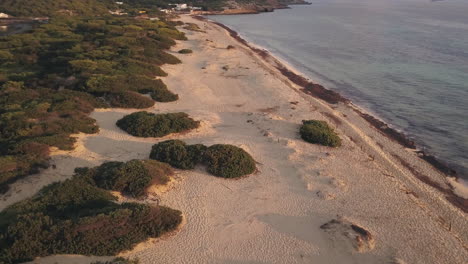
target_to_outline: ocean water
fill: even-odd
[[[331,89],[338,91],[359,106],[374,114],[394,127],[403,131],[423,149],[439,158],[457,170],[461,178],[468,179],[468,0],[433,1],[429,0],[312,0],[312,5],[293,6],[289,9],[256,15],[212,16],[208,17],[229,26],[250,42],[263,47],[290,64],[312,79]]]

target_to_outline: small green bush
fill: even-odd
[[[215,144],[217,145],[210,146],[205,153],[203,159],[204,162],[207,166],[208,171],[214,175],[225,178],[234,178],[250,174],[254,172],[256,168],[255,162],[253,158],[247,152],[240,148],[235,146],[223,144]]]
[[[119,92],[107,94],[106,98],[112,107],[127,108],[135,108],[139,109],[152,107],[155,103],[155,101],[136,92],[128,91],[122,91],[124,92]]]
[[[313,120],[302,120],[303,124],[300,129],[300,134],[303,140],[311,143],[325,145],[323,146],[337,147],[341,146],[341,140],[338,135],[334,132],[333,128],[329,127],[325,121]]]
[[[176,168],[183,169],[193,169],[196,164],[200,162],[206,147],[200,144],[187,146],[184,141],[178,140],[167,140],[154,145],[153,146],[150,154],[150,158],[156,160],[167,163]]]
[[[117,121],[116,125],[133,136],[144,137],[161,137],[173,133],[178,133],[199,127],[199,121],[196,121],[191,118],[185,113],[177,113],[155,114],[142,111],[130,114]]]
[[[182,49],[178,51],[178,53],[183,54],[189,54],[194,52],[190,49]]]

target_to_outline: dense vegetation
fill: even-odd
[[[169,176],[173,174],[171,167],[164,163],[152,160],[132,160],[125,163],[123,162],[106,162],[99,166],[94,168],[78,168],[75,170],[77,174],[87,178],[94,185],[103,189],[117,191],[129,196],[136,198],[142,198],[146,193],[149,186],[156,184],[160,185],[165,184],[169,181]]]
[[[138,264],[140,263],[138,259],[128,259],[120,257],[118,257],[110,261],[101,261],[93,262],[90,264]]]
[[[96,133],[99,129],[88,115],[95,107],[107,107],[144,108],[152,106],[155,102],[140,94],[149,94],[153,100],[166,102],[177,100],[178,96],[170,92],[162,81],[153,77],[167,75],[159,66],[165,63],[179,63],[180,60],[164,51],[175,44],[174,39],[185,39],[184,35],[168,22],[162,21],[136,20],[128,17],[97,17],[93,18],[56,16],[47,23],[36,27],[32,32],[4,37],[0,37],[0,192],[5,192],[9,183],[47,166],[50,146],[68,150],[73,148],[74,140],[69,134],[80,132],[87,133]]]
[[[190,130],[199,127],[199,121],[195,121],[186,114],[181,112],[177,113],[157,114],[142,111],[140,112],[136,112],[125,116],[116,123],[118,127],[134,136],[143,137],[161,137],[173,133],[178,133]]]
[[[336,147],[341,146],[341,140],[334,130],[324,121],[314,120],[303,120],[303,124],[300,128],[300,134],[303,139],[308,142],[316,144],[320,144],[325,146]]]
[[[153,146],[150,154],[150,158],[156,160],[167,163],[176,168],[183,169],[193,169],[198,163],[202,162],[202,158],[207,148],[206,146],[200,144],[192,145],[186,145],[186,143],[180,140],[167,140],[154,145]]]
[[[88,177],[88,173],[83,174],[84,169],[72,178],[61,183],[52,184],[42,189],[38,195],[10,206],[0,213],[0,263],[17,263],[31,260],[39,256],[45,256],[53,254],[114,255],[121,251],[131,249],[138,243],[152,237],[157,237],[166,232],[175,229],[181,222],[181,212],[166,207],[132,203],[115,203],[116,198],[107,191],[97,187],[92,178]]]
[[[152,107],[155,103],[153,100],[140,94],[136,92],[130,91],[124,91],[120,92],[110,93],[105,96],[111,107],[124,108],[135,108],[139,109]]]
[[[113,10],[120,8],[131,14],[137,14],[139,10],[145,10],[149,12],[156,12],[158,8],[167,8],[171,5],[179,3],[186,3],[201,7],[205,10],[221,10],[227,1],[225,0],[192,0],[188,1],[182,0],[131,0],[123,1],[125,5],[117,5],[113,0],[33,0],[2,0],[0,3],[0,12],[6,13],[14,16],[27,17],[32,16],[36,17],[41,16],[72,15],[101,16],[107,14],[109,10]]]
[[[214,175],[225,178],[234,178],[250,174],[254,172],[256,168],[255,161],[247,152],[240,148],[235,146],[224,144],[217,144],[209,147],[204,154],[204,162],[207,166],[207,171]]]
[[[109,8],[112,8],[116,6],[114,1],[108,0],[36,0],[32,1],[28,0],[2,0],[0,3],[0,12],[15,16],[52,16],[57,14],[80,15],[101,15],[107,13]]]
[[[178,53],[183,54],[189,54],[194,52],[190,49],[182,49],[178,51]]]
[[[239,177],[253,173],[256,168],[254,159],[246,152],[242,149],[235,146],[223,144],[218,144],[207,147],[201,144],[189,145],[182,141],[178,140],[167,140],[153,145],[149,158],[168,163],[174,167],[181,169],[192,169],[198,164],[203,164],[207,166],[207,170],[212,174],[219,177],[230,178],[234,178]]]

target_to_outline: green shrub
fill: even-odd
[[[185,113],[154,114],[142,111],[130,114],[117,121],[117,126],[123,130],[134,136],[143,137],[161,137],[173,133],[178,133],[199,127],[199,121],[195,121]]]
[[[181,169],[192,169],[198,164],[203,163],[207,165],[208,172],[216,176],[227,178],[233,178],[242,176],[253,173],[256,168],[254,159],[246,152],[242,149],[231,145],[227,145],[219,144],[208,147],[201,144],[189,145],[180,140],[167,140],[154,145],[153,146],[150,154],[150,158],[167,163],[174,167]]]
[[[183,54],[189,54],[193,52],[191,49],[182,49],[178,51],[178,53]]]
[[[300,129],[300,134],[302,139],[310,143],[319,144],[326,146],[337,147],[341,146],[341,140],[338,135],[334,132],[333,128],[329,127],[325,121],[313,120],[302,120],[303,124]]]
[[[153,146],[150,154],[150,158],[156,160],[167,163],[176,168],[183,169],[192,169],[200,162],[206,147],[200,144],[187,146],[184,141],[178,140],[167,140],[154,145]]]
[[[201,32],[206,32],[202,30],[201,30],[199,26],[197,24],[193,23],[186,23],[186,26],[182,27],[187,30]]]
[[[151,78],[155,76],[167,76],[167,73],[162,70],[161,68],[153,64],[149,63],[142,62],[138,60],[131,59],[127,59],[127,60],[121,62],[118,69],[120,71],[123,73],[130,75],[143,75]]]
[[[70,137],[69,135],[65,134],[57,134],[53,135],[45,136],[38,137],[31,139],[32,141],[48,145],[49,146],[53,146],[58,148],[62,150],[72,150],[76,141],[76,138]]]
[[[152,99],[158,102],[171,102],[175,101],[179,99],[179,97],[178,95],[171,92],[166,89],[167,90],[162,90],[155,90],[150,93]]]
[[[78,174],[62,183],[54,183],[42,189],[38,195],[10,206],[0,213],[0,263],[16,263],[30,261],[37,257],[41,257],[54,254],[75,254],[104,256],[115,255],[124,250],[130,250],[138,243],[142,242],[151,237],[157,237],[166,232],[173,230],[181,223],[182,217],[180,211],[161,206],[153,207],[145,204],[129,203],[118,204],[114,202],[116,198],[108,192],[93,185],[92,181],[85,176]],[[81,169],[81,173],[87,172],[85,169]]]
[[[169,180],[169,176],[172,175],[172,169],[167,164],[151,160],[132,160],[125,163],[123,162],[106,162],[99,166],[91,169],[78,168],[76,171],[77,175],[81,175],[92,180],[93,184],[104,189],[118,191],[125,195],[128,195],[137,198],[139,198],[145,195],[148,188],[149,187],[154,184],[166,184]]]
[[[128,91],[124,91],[122,92],[110,93],[106,95],[106,98],[112,107],[129,108],[135,108],[139,109],[152,107],[155,103],[155,101],[147,97],[136,92]]]
[[[253,158],[247,152],[240,148],[235,146],[223,144],[217,144],[209,147],[204,154],[203,161],[207,166],[207,170],[214,175],[225,178],[234,178],[250,174],[254,172],[256,168],[255,162]]]
[[[98,261],[90,263],[92,264],[138,264],[140,263],[138,259],[130,259],[119,257],[109,261]]]
[[[153,160],[142,160],[143,164],[147,170],[152,179],[152,181],[150,185],[163,185],[167,184],[170,180],[170,176],[174,175],[173,169],[168,164],[161,162]]]

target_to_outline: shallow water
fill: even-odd
[[[267,49],[313,79],[331,89],[337,90],[358,105],[375,114],[393,126],[404,131],[429,153],[433,154],[454,167],[464,179],[468,179],[468,0],[451,0],[432,2],[428,0],[319,0],[308,6],[294,6],[290,9],[255,15],[213,16],[209,18],[227,25],[249,41]]]

